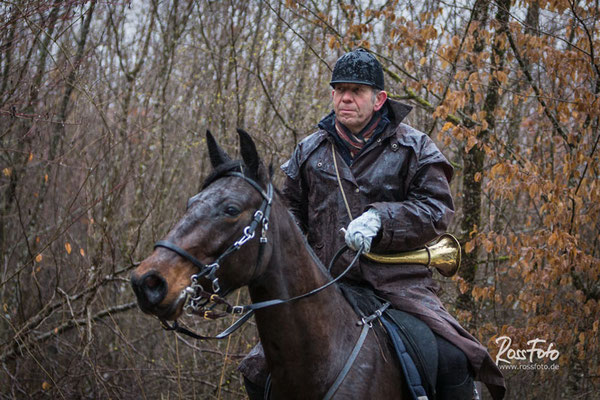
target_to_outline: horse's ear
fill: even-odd
[[[256,147],[254,142],[248,133],[241,129],[237,129],[240,139],[240,150],[242,158],[245,164],[249,169],[249,171],[255,176],[259,176],[258,172],[260,164],[260,160],[257,152]]]
[[[231,158],[221,148],[217,143],[215,139],[208,129],[206,132],[206,138],[208,149],[209,157],[212,165],[214,169],[215,168],[220,165],[226,162],[231,161]]]

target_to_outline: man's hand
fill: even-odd
[[[376,209],[371,208],[357,218],[351,221],[349,224],[345,234],[345,240],[347,245],[354,250],[357,251],[363,246],[363,252],[368,253],[370,251],[372,240],[377,234],[381,226],[381,219]]]

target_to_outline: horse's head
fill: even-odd
[[[185,213],[163,240],[157,242],[153,253],[140,264],[131,274],[131,283],[140,307],[144,312],[155,315],[163,320],[174,320],[181,314],[184,307],[194,297],[198,298],[199,294],[216,292],[221,295],[247,284],[262,273],[272,249],[267,240],[267,225],[273,192],[268,173],[260,161],[253,141],[247,133],[238,129],[243,162],[232,161],[218,145],[211,134],[207,131],[207,142],[210,159],[214,170],[206,180],[201,192],[189,199]]]

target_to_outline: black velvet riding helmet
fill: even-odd
[[[341,56],[337,61],[334,68],[330,84],[333,88],[336,83],[354,83],[367,85],[384,91],[384,78],[382,66],[374,56],[362,47]]]

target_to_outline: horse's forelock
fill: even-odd
[[[238,160],[234,161],[230,161],[220,165],[215,168],[205,179],[202,186],[202,190],[203,190],[212,183],[217,180],[224,176],[228,173],[233,172],[244,172],[244,170],[242,162]]]
[[[201,191],[203,190],[212,183],[217,180],[221,178],[231,172],[239,172],[243,174],[247,177],[255,181],[259,181],[259,178],[252,173],[251,173],[250,169],[245,166],[243,162],[238,160],[227,162],[216,167],[205,179],[202,185]]]

